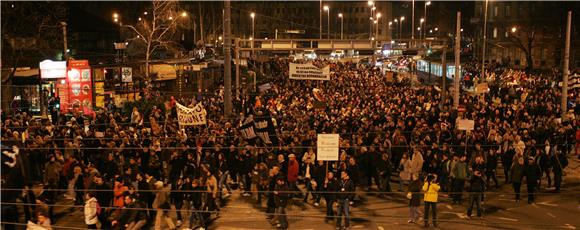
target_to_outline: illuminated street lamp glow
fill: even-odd
[[[373,1],[369,1],[367,2],[369,6],[371,6],[375,3]]]
[[[403,15],[400,19],[401,21],[405,20],[405,17]]]
[[[328,9],[330,8],[326,5],[322,8],[326,11],[330,10]]]
[[[118,19],[116,18],[114,18],[114,22],[118,22]]]
[[[142,14],[147,15],[149,13],[146,11]]]
[[[255,18],[255,14],[253,11],[250,15],[250,16],[252,19]]]
[[[391,21],[387,24],[390,26],[391,26],[393,22]]]
[[[185,13],[184,11],[181,15],[182,17],[186,17],[187,15],[186,11]]]
[[[420,23],[423,23],[424,22],[424,18],[421,18],[420,21]]]
[[[514,33],[518,30],[517,29],[516,27],[512,27],[511,32]]]
[[[377,13],[376,17],[379,18],[381,17],[381,13],[379,13],[381,12]]]
[[[341,14],[340,12],[338,15],[339,18],[342,18],[343,16],[342,12]]]
[[[438,31],[438,28],[437,27],[433,30]]]
[[[141,21],[143,19],[140,17],[139,16],[138,21]]]
[[[119,15],[116,13],[114,13],[113,16],[113,18],[118,18]]]
[[[173,20],[173,17],[171,16],[167,19],[172,20]]]

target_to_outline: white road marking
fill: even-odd
[[[542,203],[537,203],[539,204],[549,206],[556,207],[559,205],[555,204],[551,204],[546,202],[540,202]]]
[[[451,210],[453,210],[453,207],[449,205],[446,205],[446,209],[447,208]]]
[[[519,220],[515,219],[502,217],[498,217],[498,219],[504,220],[517,222]]]
[[[455,215],[459,218],[462,219],[466,219],[468,218],[466,214],[464,213],[448,212],[447,212],[444,211],[440,213],[446,213]]]
[[[379,227],[376,229],[380,230],[384,230],[385,229],[381,226],[377,226]]]
[[[356,229],[364,228],[364,226],[362,225],[353,225],[355,226],[351,226],[351,228]]]
[[[576,229],[576,227],[569,224],[565,224],[563,227],[563,228],[572,229]]]
[[[557,217],[553,214],[549,212],[548,211],[547,215],[553,218],[555,218]]]

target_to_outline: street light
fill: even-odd
[[[340,39],[343,39],[343,14],[341,13],[339,13],[338,16],[340,18],[341,22],[341,30]]]
[[[368,4],[371,8],[370,13],[369,30],[369,38],[373,38],[373,24],[374,18],[373,20],[374,14],[374,12],[376,9],[374,1],[367,1]]]
[[[517,29],[516,27],[512,27],[511,30],[512,33],[514,33],[518,30]]]
[[[329,14],[330,16],[329,6],[325,5],[323,8],[325,12],[326,10],[327,14],[327,21],[328,23],[327,22],[328,32],[328,39],[330,39],[330,18]]]
[[[183,17],[187,17],[187,13],[186,12],[182,12],[181,16]]]
[[[425,27],[427,27],[427,6],[431,5],[431,1],[427,1],[426,3],[425,1],[424,11],[424,15]],[[424,28],[424,39],[426,36],[426,31]]]
[[[400,34],[399,38],[402,38],[401,34],[404,32],[402,30],[403,26],[403,22],[405,18],[406,17],[402,16],[400,18]]]
[[[422,28],[423,26],[424,20],[425,22],[424,18],[421,18],[420,20],[420,24],[419,28]],[[419,39],[421,39],[422,32],[419,32]],[[424,29],[423,30],[424,32]]]
[[[400,39],[399,28],[399,24],[400,24],[398,19],[394,19],[394,22],[398,24],[396,26],[396,30],[397,36],[395,36],[399,39]]]
[[[379,37],[379,31],[378,33],[379,25],[379,21],[381,17],[382,16],[380,12],[379,11],[376,15],[375,25],[376,23],[375,32],[375,38],[376,36],[378,40]]]
[[[118,18],[119,15],[116,13],[114,13],[113,16],[113,18]]]
[[[250,15],[250,16],[252,20],[252,38],[255,37],[255,14],[253,11]]]

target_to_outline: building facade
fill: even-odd
[[[579,7],[574,2],[506,1],[488,1],[487,14],[486,63],[501,63],[516,68],[545,69],[558,68],[562,65],[567,10]],[[482,56],[483,32],[485,1],[477,1],[475,5],[475,12],[470,24],[475,27],[476,47],[476,57],[481,60]],[[577,26],[573,25],[572,31],[571,62],[571,68],[578,66],[577,60],[578,48],[578,33]]]

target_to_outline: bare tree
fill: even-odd
[[[2,22],[1,26],[2,48],[2,63],[11,63],[12,70],[8,76],[2,79],[3,84],[9,81],[14,75],[16,68],[22,64],[31,65],[39,62],[40,60],[53,57],[62,50],[62,36],[59,23],[65,19],[67,14],[67,6],[62,2],[2,2]]]
[[[514,44],[519,49],[525,54],[526,60],[526,71],[531,71],[533,68],[533,60],[532,51],[536,44],[538,30],[541,29],[537,25],[529,24],[529,25],[517,27],[513,27],[511,30],[511,34],[507,38],[507,40]]]
[[[179,50],[179,44],[175,42],[175,36],[174,38],[178,23],[183,22],[180,18],[189,16],[187,14],[180,12],[177,1],[168,1],[154,0],[152,3],[152,9],[151,13],[142,18],[134,25],[123,25],[123,28],[128,29],[130,35],[128,40],[133,42],[132,44],[143,47],[143,53],[145,60],[145,80],[150,80],[150,62],[155,53],[162,50],[173,52]]]

